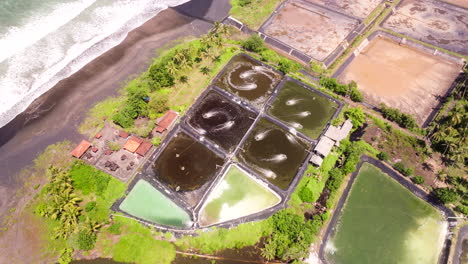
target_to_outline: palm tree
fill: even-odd
[[[174,76],[176,75],[177,71],[178,71],[177,66],[173,61],[170,61],[167,65],[167,69],[168,73]]]
[[[185,76],[181,76],[179,79],[180,82],[183,83],[187,83],[188,79],[188,77],[184,75]]]
[[[210,71],[211,70],[207,67],[205,66],[201,68],[200,71],[202,73],[205,75],[208,75]]]

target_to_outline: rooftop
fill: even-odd
[[[164,132],[167,129],[172,125],[179,115],[178,113],[172,110],[169,110],[161,119],[157,124],[156,131],[160,133]]]
[[[337,127],[330,125],[324,135],[329,138],[337,142],[338,144],[341,140],[345,139],[351,130],[353,126],[350,120],[348,118],[341,127]]]
[[[336,142],[326,136],[322,136],[319,141],[314,150],[316,153],[324,157],[326,157],[330,152],[335,143]]]
[[[140,146],[142,142],[142,140],[136,137],[131,137],[125,144],[123,148],[129,151],[130,152],[135,153]]]
[[[79,158],[91,147],[91,143],[85,140],[82,140],[78,146],[70,153],[71,155],[77,158]]]

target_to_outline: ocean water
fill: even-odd
[[[0,0],[0,127],[2,127],[27,108],[31,102],[55,85],[58,81],[71,75],[93,59],[121,42],[131,30],[141,25],[168,7],[181,4],[189,0]]]

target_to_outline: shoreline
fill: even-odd
[[[21,180],[14,177],[24,168],[30,165],[36,156],[49,145],[66,140],[78,142],[83,136],[78,133],[77,129],[93,105],[111,96],[116,96],[128,80],[147,69],[155,56],[158,49],[174,44],[176,40],[188,37],[196,37],[206,33],[210,30],[213,25],[203,18],[203,14],[216,14],[215,18],[227,16],[230,6],[226,9],[227,0],[217,1],[192,0],[180,6],[166,9],[162,11],[139,27],[129,32],[126,38],[118,45],[112,48],[89,63],[69,77],[62,80],[51,89],[37,99],[23,112],[6,125],[0,128],[0,167],[3,168],[0,179],[0,220],[6,215],[6,211],[19,200],[15,196],[16,191],[21,185]],[[176,9],[191,6],[194,15],[190,16],[190,12],[179,13]]]

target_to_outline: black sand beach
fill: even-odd
[[[88,64],[71,76],[61,81],[54,87],[31,104],[28,109],[5,126],[0,128],[0,216],[4,216],[7,209],[14,205],[15,201],[11,198],[19,184],[15,177],[21,169],[30,165],[38,153],[44,150],[48,145],[65,140],[78,142],[84,137],[77,132],[77,128],[84,118],[87,112],[93,105],[109,96],[117,95],[119,90],[124,85],[125,81],[147,69],[157,49],[171,44],[175,40],[186,37],[197,36],[207,33],[213,24],[209,21],[220,20],[227,16],[230,8],[229,0],[195,0],[174,8],[167,9],[131,32],[122,43],[108,51]]]

